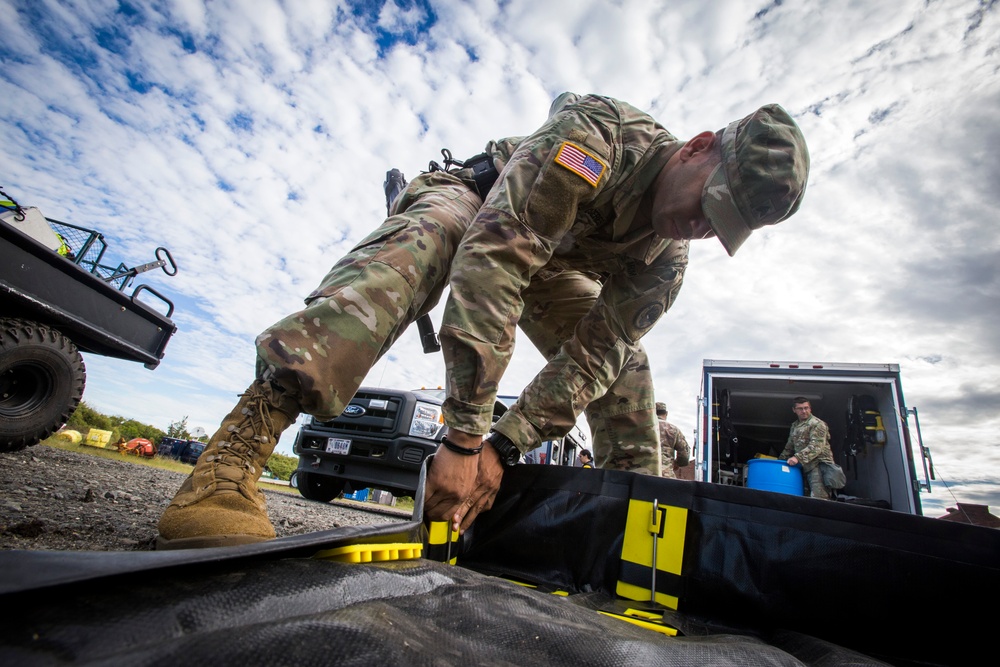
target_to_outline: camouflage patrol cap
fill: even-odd
[[[789,217],[798,209],[805,191],[810,161],[805,139],[793,119],[779,104],[769,104],[740,120],[730,123],[721,134],[722,162],[713,170],[704,187],[702,197],[703,209],[713,229],[731,257],[754,231],[765,225],[773,225]]]
[[[655,406],[655,410],[657,414],[662,414],[667,415],[667,408],[664,402],[656,402]]]

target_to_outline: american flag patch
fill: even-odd
[[[567,142],[564,141],[554,161],[580,176],[595,188],[606,167],[601,161]]]

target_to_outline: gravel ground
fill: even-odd
[[[0,453],[0,548],[34,550],[154,550],[157,533],[157,522],[184,478],[184,474],[148,466],[130,459],[108,459],[64,450],[44,445],[38,445],[13,453]],[[350,525],[369,525],[394,522],[409,518],[407,513],[391,516],[353,509],[337,504],[305,500],[294,489],[287,492],[265,490],[269,516],[279,537]]]

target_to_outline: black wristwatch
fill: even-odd
[[[519,461],[522,453],[510,439],[496,431],[491,431],[486,439],[498,454],[501,463],[506,469],[516,465]]]

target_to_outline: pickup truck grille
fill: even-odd
[[[364,409],[364,414],[357,417],[348,416],[346,412],[333,420],[320,423],[325,427],[335,429],[340,432],[378,434],[391,436],[400,431],[404,431],[398,423],[401,417],[402,399],[395,395],[373,392],[359,391],[351,401],[350,406],[359,406]]]

